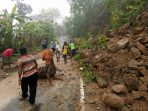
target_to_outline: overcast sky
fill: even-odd
[[[31,5],[33,9],[32,15],[33,14],[37,14],[42,8],[46,9],[51,8],[58,8],[62,16],[70,16],[70,7],[67,1],[68,0],[24,0],[24,2]],[[0,0],[0,11],[3,9],[8,9],[8,11],[10,11],[14,5],[15,2],[10,0]]]

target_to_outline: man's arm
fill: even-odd
[[[21,81],[22,69],[22,65],[19,65],[18,68],[18,82],[20,86]]]
[[[62,52],[63,54],[64,46],[63,44]]]
[[[38,65],[36,60],[34,59],[35,64],[36,66],[34,67],[38,68]]]
[[[42,55],[42,59],[44,62],[45,58],[45,52],[43,50]]]

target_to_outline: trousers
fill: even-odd
[[[27,98],[28,96],[28,90],[29,88],[30,97],[29,95],[29,100],[30,104],[34,104],[35,102],[36,94],[37,86],[38,74],[36,73],[32,75],[31,76],[22,78],[21,85],[22,92],[22,96],[23,98]]]

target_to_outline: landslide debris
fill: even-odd
[[[146,11],[138,15],[132,25],[125,24],[122,27],[107,34],[107,36],[109,39],[107,44],[107,48],[105,51],[99,50],[99,49],[94,52],[94,50],[89,48],[82,51],[80,55],[82,56],[83,62],[85,62],[85,64],[88,64],[90,69],[93,73],[97,80],[100,87],[100,88],[104,88],[104,95],[106,96],[100,96],[100,98],[99,99],[103,101],[106,106],[110,108],[111,109],[106,109],[106,111],[115,111],[112,109],[117,109],[121,111],[147,111],[148,105],[148,50],[148,12]],[[94,45],[93,41],[91,45]]]

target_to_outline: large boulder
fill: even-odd
[[[147,52],[146,47],[144,45],[139,42],[137,42],[136,45],[138,49],[143,53],[141,54],[148,55]]]
[[[133,33],[136,34],[140,34],[144,29],[144,27],[142,27],[138,26],[138,27],[133,28]]]
[[[146,75],[143,77],[143,81],[148,87],[148,75]]]
[[[127,93],[127,89],[125,85],[119,84],[112,86],[112,88],[111,88],[113,92],[118,93],[118,94],[121,93],[126,94]]]
[[[133,59],[131,59],[128,64],[128,67],[132,69],[137,69],[139,62]]]
[[[145,84],[141,84],[139,87],[139,91],[142,92],[147,92],[148,90],[147,85]]]
[[[133,59],[137,59],[141,58],[141,53],[137,48],[133,47],[132,49],[131,47],[130,54],[131,52],[131,56]]]
[[[126,48],[127,44],[128,46],[129,40],[128,38],[124,38],[120,40],[117,42],[117,45],[121,48]]]
[[[132,98],[135,99],[139,99],[145,96],[146,93],[144,92],[136,91],[132,91]]]
[[[95,56],[94,60],[97,62],[102,63],[108,62],[110,58],[108,54],[106,53],[102,53],[104,54],[99,54]]]
[[[136,76],[134,76],[131,74],[125,74],[123,77],[123,81],[124,81],[128,89],[128,91],[131,91],[129,92],[133,91],[137,91],[140,85],[139,81]]]
[[[114,94],[109,93],[105,93],[107,94],[104,94],[103,99],[104,103],[108,106],[112,108],[122,108],[123,107],[125,103],[124,104],[124,99]]]
[[[124,101],[125,105],[129,105],[133,104],[133,98],[130,96],[126,96],[125,98],[124,96]]]
[[[83,59],[87,58],[88,57],[92,54],[92,50],[90,49],[85,49],[81,51],[80,54],[80,58]]]
[[[114,53],[120,50],[120,49],[119,45],[118,48],[116,44],[107,44],[108,53],[109,52]]]
[[[147,69],[144,67],[138,67],[138,72],[139,70],[140,75],[144,76],[148,75],[148,69]]]

